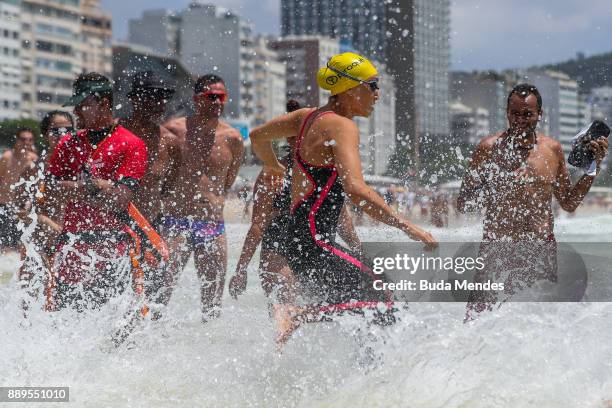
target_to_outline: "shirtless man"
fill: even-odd
[[[576,184],[572,185],[560,142],[535,131],[542,112],[542,100],[538,90],[533,85],[521,84],[512,89],[508,97],[507,112],[509,130],[489,136],[481,141],[474,152],[470,166],[464,178],[457,204],[458,211],[464,212],[481,206],[485,211],[483,243],[480,247],[479,256],[484,258],[485,268],[477,273],[473,279],[477,282],[504,282],[504,289],[499,291],[472,291],[468,299],[466,321],[472,320],[480,313],[508,300],[516,294],[516,289],[521,291],[540,281],[558,282],[558,276],[552,200],[554,195],[562,208],[572,213],[582,201],[592,185],[595,176],[583,175]],[[608,148],[607,138],[591,141],[589,146],[594,155],[598,173]]]
[[[18,182],[23,172],[28,168],[33,167],[38,157],[34,151],[34,135],[32,129],[24,128],[18,130],[15,143],[12,149],[5,151],[0,158],[0,251],[7,249],[16,249],[20,240],[21,234],[17,227],[18,221],[17,215],[18,210],[15,204],[15,189],[14,185]]]
[[[128,96],[132,104],[132,116],[118,121],[121,125],[141,138],[146,144],[148,155],[147,170],[140,184],[139,188],[134,194],[132,201],[148,221],[152,223],[159,223],[162,217],[162,198],[174,189],[182,160],[181,147],[176,136],[159,124],[163,118],[168,101],[176,91],[166,84],[151,71],[144,71],[136,74],[133,79],[132,88]],[[165,267],[157,267],[145,264],[145,293],[148,299],[154,303],[162,303],[165,298],[164,288],[168,286],[172,280],[170,274]],[[153,315],[158,318],[162,315],[158,311]]]
[[[535,132],[542,113],[542,100],[539,92],[533,85],[521,84],[512,89],[508,97],[507,114],[509,129],[501,133],[488,136],[481,141],[473,154],[470,166],[464,177],[457,205],[460,212],[465,212],[476,206],[482,207],[485,212],[483,241],[554,241],[552,200],[553,194],[562,208],[569,212],[574,212],[588,192],[596,176],[584,175],[572,186],[560,142],[550,137]],[[608,139],[602,138],[589,144],[594,154],[598,173],[608,148]]]
[[[161,204],[163,195],[174,188],[174,184],[178,177],[181,161],[181,147],[176,136],[159,124],[164,115],[167,103],[175,92],[151,71],[144,71],[135,75],[132,85],[132,90],[128,95],[133,108],[131,117],[120,120],[120,124],[142,139],[147,146],[148,158],[148,169],[138,189],[133,198],[133,202],[145,217],[153,223],[162,213]]]
[[[172,256],[177,258],[171,267],[175,278],[184,267],[191,253],[194,253],[195,264],[201,283],[201,297],[204,322],[219,315],[227,264],[227,246],[223,213],[226,194],[234,182],[243,159],[244,149],[242,138],[238,131],[220,120],[228,95],[223,79],[215,75],[204,75],[197,80],[195,86],[194,104],[196,113],[192,116],[172,120],[163,125],[171,132],[177,136],[182,146],[183,162],[176,187],[169,198],[165,200],[165,216],[163,221],[164,235],[174,238],[169,241]]]

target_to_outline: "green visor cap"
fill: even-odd
[[[108,83],[92,82],[83,82],[73,89],[73,95],[61,106],[65,107],[72,106],[76,106],[83,102],[88,96],[93,95],[98,95],[101,93],[110,92],[114,91],[112,85]]]

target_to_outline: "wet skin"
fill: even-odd
[[[164,200],[165,215],[181,218],[191,217],[196,220],[212,222],[223,222],[223,212],[227,193],[234,182],[243,159],[244,148],[242,137],[238,131],[219,119],[224,110],[224,100],[207,97],[206,92],[228,92],[222,82],[209,85],[202,93],[194,95],[195,115],[169,121],[163,126],[178,138],[182,154],[182,163],[174,190],[170,196]],[[224,233],[204,245],[193,247],[180,237],[170,242],[171,252],[176,254],[171,267],[174,277],[171,287],[193,251],[196,268],[201,281],[201,295],[203,316],[204,320],[218,315],[224,286],[227,263],[227,241]]]
[[[485,212],[483,239],[488,241],[503,240],[547,240],[553,237],[554,221],[552,207],[552,199],[554,195],[564,210],[572,212],[576,209],[590,189],[594,177],[584,176],[574,185],[571,184],[561,145],[558,141],[535,131],[541,112],[537,105],[536,96],[529,94],[526,98],[516,94],[510,98],[507,110],[508,121],[510,125],[507,131],[487,137],[481,141],[474,152],[470,166],[464,177],[458,203],[458,210],[464,212],[471,206],[481,206]],[[607,139],[603,138],[589,145],[595,155],[598,167],[606,154],[608,146]]]

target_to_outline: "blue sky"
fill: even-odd
[[[612,51],[612,1],[608,0],[451,0],[451,60],[453,69],[498,69],[528,66],[560,61],[573,57],[580,51],[588,55]],[[280,0],[210,0],[210,3],[229,8],[238,14],[253,21],[257,32],[277,34],[279,30],[280,10]],[[102,0],[103,7],[113,13],[115,37],[122,40],[127,36],[127,19],[138,17],[143,9],[158,8],[182,9],[190,0]]]

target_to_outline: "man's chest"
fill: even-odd
[[[211,146],[206,146],[196,149],[188,149],[183,150],[183,157],[185,173],[195,176],[202,176],[215,177],[224,176],[227,172],[232,162],[232,154],[228,146],[222,140]]]
[[[558,164],[556,160],[545,152],[534,151],[524,155],[518,154],[493,154],[485,162],[481,173],[484,177],[487,183],[512,188],[517,188],[521,186],[538,186],[542,187],[551,185],[555,182],[558,171]]]
[[[533,158],[528,159],[525,168],[525,175],[534,185],[549,186],[555,182],[558,171],[558,163],[554,160],[543,157]]]

